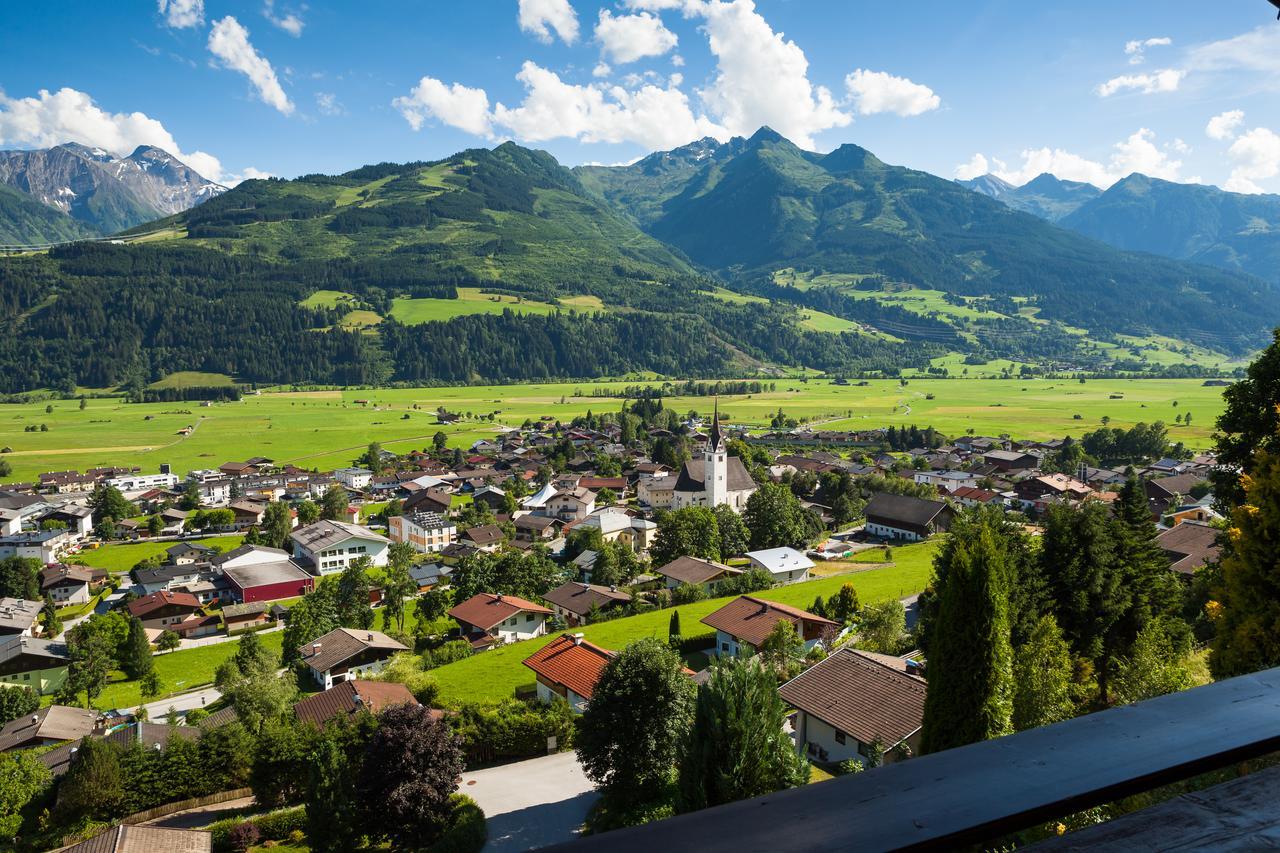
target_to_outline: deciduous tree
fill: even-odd
[[[1027,643],[1017,648],[1013,664],[1014,687],[1012,721],[1014,729],[1020,731],[1068,719],[1075,712],[1070,693],[1073,665],[1069,647],[1052,615],[1040,618]]]

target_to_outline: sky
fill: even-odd
[[[141,143],[164,147],[211,179],[230,185],[244,178],[342,172],[371,162],[439,159],[466,148],[513,141],[548,150],[566,165],[623,163],[706,136],[725,139],[769,125],[807,150],[826,151],[852,141],[889,162],[961,179],[991,172],[1019,185],[1044,172],[1105,187],[1132,172],[1246,192],[1280,192],[1280,24],[1267,0],[972,0],[962,3],[927,0],[399,0],[44,0],[33,2],[0,3],[0,148],[40,148],[72,140],[124,155]]]

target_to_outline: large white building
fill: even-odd
[[[394,517],[389,520],[389,531],[392,542],[409,542],[416,551],[423,553],[439,553],[457,540],[457,528],[454,522],[437,513],[429,512],[417,512]]]
[[[386,566],[388,561],[388,550],[391,540],[363,526],[344,522],[323,520],[294,531],[290,535],[294,560],[314,574],[323,575],[340,572],[352,562],[367,556],[374,566]]]
[[[678,509],[690,506],[705,506],[711,508],[721,505],[727,505],[737,512],[742,512],[748,499],[758,488],[740,458],[728,455],[719,425],[717,404],[713,418],[713,425],[701,459],[693,459],[684,464],[674,488],[674,508]]]

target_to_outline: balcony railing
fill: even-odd
[[[1070,814],[1280,750],[1280,672],[1278,668],[879,768],[875,770],[583,839],[565,847],[578,851],[606,850],[612,853],[694,850],[704,853],[762,851],[948,849],[995,839]]]

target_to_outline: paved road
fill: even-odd
[[[918,602],[919,594],[915,594],[899,600],[904,606],[906,613],[906,630],[913,631],[919,618],[919,604]]]
[[[215,688],[210,686],[202,689],[149,703],[144,706],[147,710],[148,718],[154,721],[162,721],[167,715],[170,708],[183,712],[212,705],[222,694]],[[136,714],[137,708],[123,709]]]
[[[146,822],[142,825],[182,829],[196,829],[221,819],[238,813],[253,806],[255,802],[254,796],[248,797],[179,812]]]
[[[572,751],[541,758],[465,773],[460,791],[474,798],[487,815],[489,836],[485,851],[512,851],[525,850],[573,840],[597,797]]]

